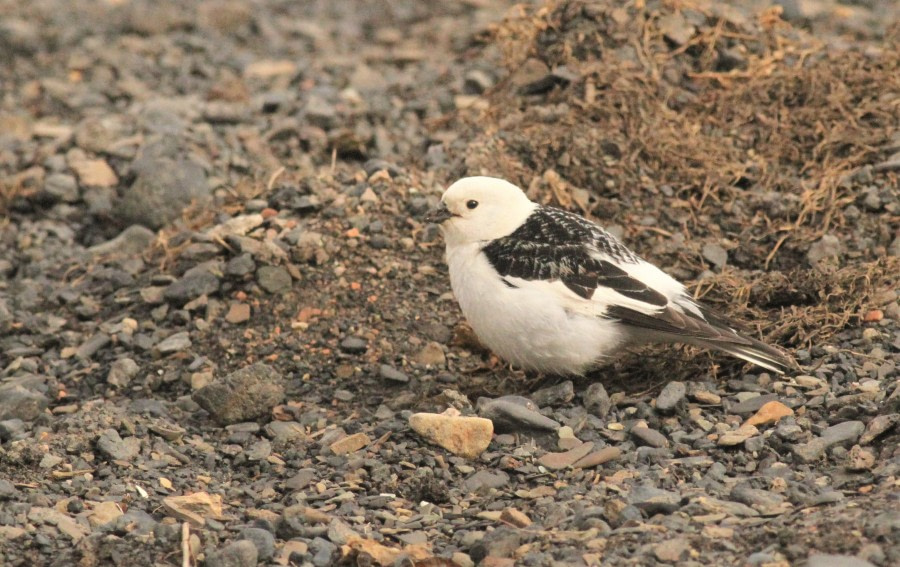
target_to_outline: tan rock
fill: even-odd
[[[205,525],[206,518],[219,519],[224,519],[222,515],[222,495],[211,495],[205,492],[199,492],[181,496],[170,496],[163,499],[163,507],[169,515],[183,521],[187,521],[197,528]]]
[[[743,443],[748,439],[759,434],[759,430],[754,426],[745,424],[736,430],[723,433],[719,438],[717,444],[720,446],[735,446]]]
[[[745,422],[744,426],[754,426],[772,424],[776,423],[784,417],[793,415],[795,411],[778,401],[774,400],[766,403],[752,416]]]
[[[370,437],[364,433],[360,432],[343,438],[336,441],[329,446],[330,450],[337,455],[352,453],[359,450],[368,445],[371,441]]]
[[[412,429],[425,438],[455,454],[466,458],[473,459],[479,456],[489,445],[493,434],[493,424],[490,420],[478,417],[465,417],[426,413],[418,413],[410,416],[409,422]]]
[[[558,453],[547,453],[538,459],[539,464],[551,470],[561,470],[573,465],[580,460],[587,456],[593,448],[594,444],[591,442],[587,442],[569,451]]]
[[[423,348],[415,357],[415,362],[424,366],[431,366],[444,367],[446,364],[446,358],[441,344],[433,341],[426,344]]]
[[[507,523],[520,528],[525,528],[531,525],[532,521],[526,514],[519,510],[514,508],[505,508],[501,514],[500,520]]]
[[[229,310],[225,316],[226,321],[233,324],[243,323],[250,319],[251,312],[249,303],[231,303]]]
[[[96,503],[88,517],[89,523],[94,527],[98,527],[106,524],[114,520],[124,513],[117,503],[109,501]]]
[[[115,173],[105,160],[101,159],[78,159],[72,161],[70,165],[77,175],[82,185],[96,187],[113,187],[118,183],[118,179]]]

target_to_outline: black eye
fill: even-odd
[[[468,209],[474,209],[479,205],[478,201],[474,200],[471,200],[467,201],[466,205]]]

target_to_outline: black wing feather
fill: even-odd
[[[592,223],[570,213],[547,207],[539,207],[517,230],[505,237],[492,241],[483,248],[488,260],[501,277],[515,277],[527,280],[560,281],[580,297],[590,299],[598,287],[608,287],[627,297],[661,307],[668,304],[667,298],[609,261],[592,257],[592,249],[599,250],[619,262],[634,263],[640,260],[611,235]]]

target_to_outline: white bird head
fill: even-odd
[[[442,196],[441,205],[426,216],[427,221],[440,224],[448,246],[492,240],[506,236],[516,230],[531,214],[536,206],[520,188],[502,179],[482,176],[462,178],[452,184]]]

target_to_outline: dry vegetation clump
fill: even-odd
[[[802,347],[825,339],[878,302],[879,294],[896,286],[900,262],[884,255],[900,221],[895,205],[873,211],[860,206],[863,190],[896,192],[898,172],[870,167],[888,158],[900,127],[900,27],[895,26],[882,42],[839,51],[782,21],[777,8],[754,14],[710,1],[554,1],[532,12],[520,11],[494,30],[509,76],[487,94],[488,105],[466,119],[473,139],[465,158],[467,172],[504,176],[529,189],[538,198],[591,214],[603,223],[627,226],[625,239],[679,278],[703,278],[695,291],[724,310],[757,317],[762,334],[787,346]],[[838,262],[808,260],[810,247],[825,235],[836,235],[843,249]],[[711,275],[701,247],[712,242],[728,250],[728,265]]]

